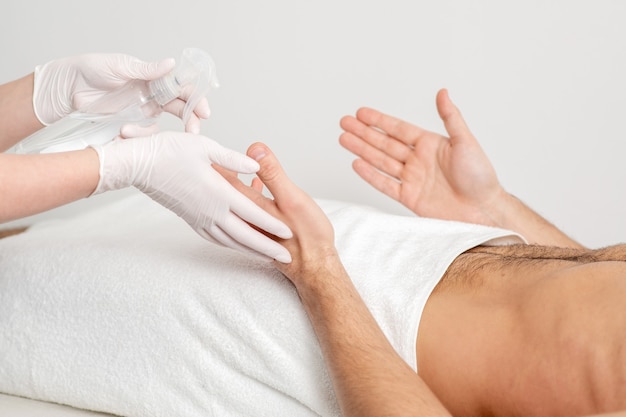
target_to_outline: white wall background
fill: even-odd
[[[0,6],[0,84],[22,76],[42,62],[58,57],[90,52],[124,52],[148,60],[175,57],[188,45],[203,48],[214,57],[222,87],[209,96],[213,114],[202,132],[230,147],[243,152],[252,141],[263,140],[273,148],[294,180],[314,196],[371,204],[390,211],[406,213],[399,205],[373,190],[351,171],[351,155],[337,144],[340,117],[366,104],[442,133],[434,103],[435,91],[446,86],[495,166],[505,187],[575,238],[594,248],[626,240],[626,207],[624,158],[626,154],[626,3],[622,0],[499,1],[495,0],[385,0],[263,0],[111,0],[103,1],[65,0],[5,0]],[[43,216],[66,216],[120,194],[80,202]]]

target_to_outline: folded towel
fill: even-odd
[[[131,417],[186,416],[339,416],[339,410],[315,335],[292,285],[267,262],[209,243],[195,234],[183,221],[142,195],[136,195],[77,217],[35,225],[25,233],[0,240],[0,392]],[[468,224],[386,214],[371,208],[338,202],[318,200],[335,227],[338,250],[353,281],[395,349],[411,367],[416,368],[415,343],[421,313],[428,296],[455,256],[478,244],[519,242],[521,238],[508,231]]]

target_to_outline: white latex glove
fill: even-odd
[[[284,263],[292,261],[289,252],[281,245],[255,229],[252,225],[271,234],[286,239],[292,236],[290,229],[283,223],[266,212],[238,191],[212,167],[213,163],[235,172],[248,174],[256,172],[259,168],[258,163],[245,155],[225,148],[209,138],[196,134],[177,132],[161,132],[152,136],[129,139],[118,139],[103,145],[93,146],[100,158],[100,180],[94,194],[134,186],[165,207],[171,210],[183,219],[198,233],[206,239],[231,248],[261,254]]]
[[[36,116],[46,126],[91,103],[110,91],[115,90],[134,79],[153,80],[162,77],[174,68],[175,60],[171,58],[156,62],[146,62],[132,56],[123,54],[86,54],[77,56],[58,59],[36,67],[34,73],[33,105]],[[200,119],[207,119],[210,114],[208,101],[204,98],[199,101],[185,126],[186,131],[196,133],[200,132]],[[164,110],[181,118],[187,98],[184,94],[164,106]]]

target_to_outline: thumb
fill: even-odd
[[[459,110],[453,103],[449,97],[447,89],[443,89],[438,92],[436,100],[437,108],[439,115],[443,122],[446,130],[452,141],[458,141],[463,142],[469,140],[473,140],[473,136]]]
[[[151,135],[159,132],[159,126],[156,122],[148,125],[144,125],[129,123],[122,125],[119,136],[123,139],[140,137],[147,136],[151,136]]]
[[[160,61],[147,62],[133,57],[125,56],[123,62],[120,62],[120,66],[119,70],[129,79],[153,80],[161,77],[172,71],[175,65],[175,60],[172,58],[165,59]]]
[[[288,199],[293,196],[296,190],[299,190],[288,177],[276,157],[266,145],[262,143],[255,143],[248,148],[247,155],[259,162],[260,168],[257,175],[262,182],[277,201],[281,201],[286,198]]]

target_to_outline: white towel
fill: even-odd
[[[131,417],[212,416],[339,416],[339,411],[317,340],[292,285],[269,264],[202,240],[181,219],[139,194],[75,218],[41,224],[26,233],[0,240],[0,392]],[[335,227],[339,252],[352,279],[391,343],[407,363],[416,369],[415,342],[421,313],[427,298],[447,267],[458,254],[481,243],[520,242],[511,232],[474,225],[386,214],[370,208],[337,202],[319,201]]]

